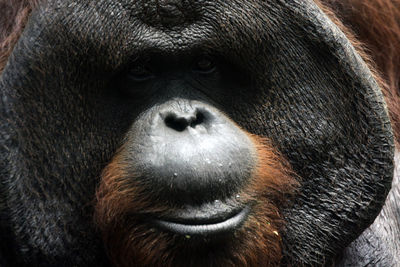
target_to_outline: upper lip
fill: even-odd
[[[231,231],[236,229],[244,223],[250,210],[249,206],[236,207],[221,203],[216,204],[206,204],[199,208],[194,208],[192,207],[182,211],[177,212],[172,216],[154,219],[153,221],[155,225],[163,229],[177,234],[188,235],[211,235]]]

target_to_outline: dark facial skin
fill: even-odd
[[[50,1],[34,12],[1,77],[2,115],[7,123],[1,130],[4,195],[7,205],[1,212],[5,238],[10,245],[3,257],[12,265],[69,266],[147,265],[196,266],[255,266],[284,264],[321,266],[329,263],[372,222],[382,207],[393,177],[394,146],[391,126],[380,90],[368,69],[344,36],[311,1],[270,0],[266,1]],[[268,245],[274,237],[283,256],[272,260]],[[279,160],[262,159],[269,148]],[[126,255],[116,253],[113,248],[127,249]],[[275,228],[266,233],[270,218]]]

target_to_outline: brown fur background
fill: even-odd
[[[38,4],[39,0],[0,0],[0,73],[4,69],[7,59],[24,28],[27,21],[30,13],[34,7]]]

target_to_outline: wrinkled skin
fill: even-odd
[[[361,253],[349,247],[342,258],[341,254],[374,220],[381,210],[392,183],[394,151],[393,134],[382,94],[370,71],[343,34],[313,2],[308,0],[228,1],[159,1],[157,10],[153,1],[64,1],[50,0],[34,11],[1,76],[1,214],[1,236],[7,246],[1,246],[0,257],[5,266],[106,266],[116,262],[93,219],[96,190],[104,177],[101,172],[116,155],[122,155],[126,164],[140,174],[131,177],[146,194],[151,196],[151,205],[158,208],[161,204],[169,207],[190,205],[196,207],[215,200],[228,200],[253,180],[252,172],[260,157],[248,136],[254,135],[268,139],[290,164],[299,186],[291,200],[278,208],[286,226],[279,229],[282,240],[282,264],[319,266],[342,262]],[[187,123],[217,129],[205,137],[214,150],[195,145],[198,140],[174,135],[181,128],[188,129]],[[235,258],[235,245],[202,264],[245,264]],[[199,156],[221,161],[226,167],[233,158],[234,170],[218,169],[218,164],[205,168]],[[215,255],[200,241],[194,240],[187,251],[196,260],[197,242],[205,256]],[[184,265],[184,261],[160,250],[154,266],[166,257],[171,263]],[[396,263],[393,248],[383,251],[387,265]],[[177,169],[186,175],[184,180],[175,179],[171,186],[167,180]],[[173,248],[182,248],[180,233],[172,233]],[[170,234],[168,229],[155,227],[155,235],[161,239]],[[256,220],[265,221],[255,208],[247,216]],[[165,114],[160,129],[154,114]],[[268,196],[255,202],[260,206],[268,201]],[[160,147],[165,143],[170,144],[164,154]],[[365,243],[368,237],[361,236],[358,242]],[[239,225],[234,231],[244,234]],[[206,217],[213,213],[211,209],[205,211]],[[263,252],[258,249],[258,260]],[[223,179],[219,186],[217,176]],[[181,147],[190,148],[182,153]]]

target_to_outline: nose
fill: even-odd
[[[161,116],[164,122],[165,126],[178,132],[182,132],[190,128],[194,129],[198,126],[202,126],[207,127],[211,123],[212,119],[212,113],[204,109],[196,108],[190,108],[184,111],[172,110],[174,109],[164,111],[160,113]]]
[[[253,145],[248,136],[223,113],[209,104],[198,101],[191,101],[184,99],[174,99],[164,103],[156,109],[145,112],[138,122],[146,122],[142,124],[135,124],[138,128],[133,128],[130,143],[141,145],[135,146],[130,151],[137,172],[141,174],[142,179],[158,189],[158,197],[182,205],[196,205],[202,203],[209,203],[216,199],[225,199],[236,194],[244,183],[248,182],[255,164],[255,153]]]

